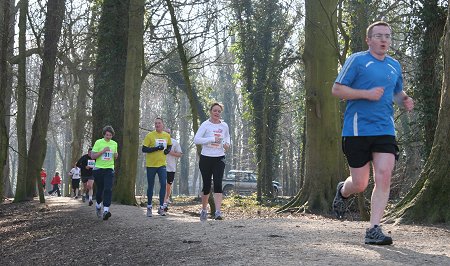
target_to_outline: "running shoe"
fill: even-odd
[[[222,211],[216,211],[215,214],[215,218],[213,219],[218,220],[223,220],[223,216],[221,212]]]
[[[161,216],[166,216],[166,212],[164,211],[164,207],[162,206],[158,208],[158,214]]]
[[[381,229],[381,226],[376,225],[372,228],[370,228],[366,229],[365,244],[378,245],[391,245],[393,242],[391,237],[384,235]]]
[[[168,204],[166,203],[164,203],[163,206],[164,211],[167,212],[168,210]]]
[[[347,199],[343,197],[340,191],[344,185],[344,183],[343,181],[338,183],[335,197],[333,201],[332,209],[338,219],[343,219],[345,213],[346,207],[345,200]]]
[[[82,202],[85,202],[86,200],[85,196],[83,194],[82,196]]]
[[[98,218],[102,218],[101,208],[97,208],[96,206],[96,214]]]
[[[147,215],[146,213],[147,217],[152,217],[152,208],[150,207],[151,208],[147,208]]]
[[[90,199],[88,205],[91,206],[93,205],[93,201],[91,200]]]
[[[107,211],[103,213],[103,220],[108,220],[111,216],[111,212]]]
[[[207,211],[202,209],[200,213],[200,221],[203,222],[207,220],[207,213],[208,215]]]

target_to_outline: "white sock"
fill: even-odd
[[[101,208],[101,204],[97,203],[96,204],[96,208],[99,209]]]
[[[109,211],[109,207],[104,207],[104,212],[108,212]]]
[[[89,196],[89,200],[92,201],[92,196]]]
[[[147,205],[147,208],[150,209],[152,208],[152,205]]]

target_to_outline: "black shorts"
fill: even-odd
[[[90,180],[94,180],[94,177],[92,176],[83,176],[82,175],[81,180],[83,183],[87,183],[89,179]]]
[[[347,159],[349,166],[353,168],[358,168],[362,167],[372,160],[372,153],[376,152],[381,153],[390,153],[395,155],[395,159],[398,160],[399,154],[399,149],[396,141],[395,136],[387,135],[382,135],[380,136],[358,136],[342,137],[342,148],[345,155]]]
[[[75,189],[79,188],[80,180],[81,179],[72,179],[72,188]]]
[[[175,172],[167,172],[167,184],[168,184],[172,185],[174,181],[175,176]]]

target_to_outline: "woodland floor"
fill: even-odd
[[[46,204],[39,204],[37,200],[23,203],[5,203],[0,205],[0,265],[184,265],[400,265],[450,265],[450,228],[441,226],[394,225],[390,224],[384,225],[384,232],[392,235],[395,244],[388,246],[372,246],[364,244],[364,236],[367,223],[355,221],[340,221],[326,217],[307,214],[274,214],[273,208],[247,207],[242,202],[237,206],[224,206],[225,221],[209,220],[201,224],[197,214],[200,204],[192,200],[177,202],[170,206],[169,214],[165,217],[158,216],[155,212],[152,218],[146,217],[144,207],[127,206],[115,204],[111,206],[112,217],[106,221],[96,218],[94,207],[75,199],[60,197],[46,197]]]

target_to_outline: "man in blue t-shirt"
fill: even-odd
[[[363,192],[368,185],[370,170],[370,161],[373,165],[374,179],[375,184],[372,194],[371,203],[370,226],[366,231],[365,244],[387,245],[392,244],[392,238],[383,234],[379,225],[389,197],[391,177],[395,162],[398,157],[398,150],[395,135],[393,102],[409,111],[413,109],[415,103],[403,90],[403,83],[401,67],[398,61],[386,54],[391,44],[391,26],[382,20],[372,24],[367,28],[366,41],[370,50],[353,54],[347,59],[332,88],[332,95],[347,100],[342,135],[342,147],[350,168],[351,175],[344,181],[339,183],[332,207],[338,218],[342,218],[345,212],[345,200],[353,194]]]

